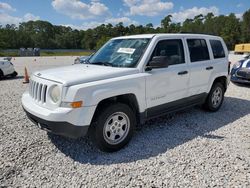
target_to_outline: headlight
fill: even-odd
[[[59,86],[54,86],[51,90],[50,94],[51,100],[55,103],[57,103],[59,101],[60,97],[60,90]]]
[[[240,62],[236,62],[233,66],[234,69],[236,69],[240,67],[241,65],[241,63]]]

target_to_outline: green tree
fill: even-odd
[[[246,42],[250,43],[250,9],[249,9],[243,14],[242,29],[242,42]]]

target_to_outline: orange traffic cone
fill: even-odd
[[[27,70],[27,68],[25,66],[24,73],[24,79],[23,84],[29,83],[29,78]]]

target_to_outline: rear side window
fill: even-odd
[[[213,55],[215,59],[220,58],[226,57],[225,56],[225,54],[221,41],[217,40],[210,40],[211,47],[213,52]]]
[[[184,57],[184,53],[183,44],[181,39],[168,39],[170,40],[165,40],[159,41],[157,45],[154,50],[153,55],[152,53],[151,59],[155,56],[166,56],[168,59],[169,65],[172,65],[185,63]]]
[[[187,39],[188,46],[190,55],[190,58],[191,62],[194,62],[207,60],[211,59],[209,57],[209,54],[206,42],[204,39]]]

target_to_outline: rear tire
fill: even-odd
[[[221,83],[219,82],[215,83],[214,83],[207,97],[206,101],[203,106],[206,110],[213,112],[215,112],[219,110],[223,102],[224,98],[225,89]]]
[[[111,104],[111,105],[100,110],[98,114],[95,115],[97,115],[94,127],[94,129],[91,136],[99,149],[106,152],[113,152],[119,150],[125,146],[131,140],[136,123],[136,119],[135,115],[133,111],[130,107],[125,104],[119,103],[114,103],[116,104]]]

